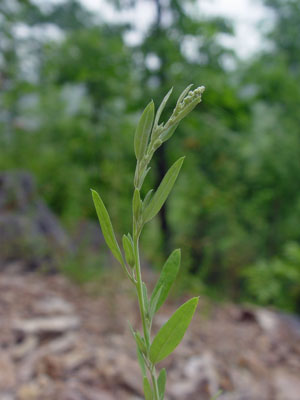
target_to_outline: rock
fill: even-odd
[[[26,337],[24,341],[18,344],[16,344],[12,350],[12,355],[15,360],[19,360],[23,358],[28,354],[32,352],[37,348],[38,344],[38,340],[36,336],[30,335]]]
[[[31,175],[29,173],[22,171],[15,171],[11,172],[5,172],[1,173],[0,178],[0,209],[4,211],[18,210],[23,211],[27,209],[30,204],[36,196],[36,190],[34,182]]]
[[[119,356],[118,363],[118,377],[117,379],[119,383],[129,388],[132,392],[136,394],[143,395],[143,389],[141,375],[139,367],[137,362],[126,356],[122,355],[123,356]]]
[[[65,387],[62,398],[64,400],[112,400],[116,399],[112,395],[105,391],[101,389],[88,387],[78,382],[71,382]]]
[[[94,355],[90,350],[86,348],[81,346],[76,348],[71,352],[66,353],[60,362],[62,368],[65,373],[70,373],[75,370],[77,370],[83,366],[93,364],[94,359]]]
[[[215,395],[218,391],[219,386],[218,377],[216,369],[216,364],[214,356],[210,352],[206,352],[200,356],[194,356],[189,358],[187,362],[183,368],[184,379],[179,379],[178,382],[173,383],[172,387],[170,389],[170,393],[177,398],[188,398],[196,391],[201,388],[201,392],[205,393],[210,396]]]
[[[276,394],[276,400],[299,400],[300,394],[300,382],[299,375],[293,375],[283,370],[280,369],[275,372],[273,380],[274,387],[274,391]]]
[[[0,352],[0,393],[5,390],[11,389],[15,387],[16,382],[15,373],[15,368],[12,360],[9,354],[5,352],[1,351]]]
[[[75,316],[54,316],[56,317],[40,318],[26,319],[22,320],[20,319],[14,321],[13,326],[15,330],[24,334],[56,334],[61,333],[78,328],[80,323],[79,317]]]
[[[65,333],[62,337],[59,337],[53,340],[42,346],[43,352],[47,354],[52,354],[65,352],[70,350],[73,349],[76,344],[77,339],[77,335],[73,332],[67,332],[69,333]]]
[[[268,334],[274,334],[277,330],[279,326],[279,321],[277,315],[273,312],[266,309],[258,309],[255,313],[256,319],[258,323],[262,330]]]
[[[86,220],[81,220],[78,224],[73,235],[73,239],[75,247],[78,251],[83,250],[89,250],[92,252],[99,252],[104,247],[105,254],[106,252],[107,254],[105,241],[103,236],[98,222]]]
[[[37,302],[34,306],[34,310],[39,314],[45,315],[46,314],[56,314],[54,315],[63,314],[70,314],[74,312],[74,308],[71,304],[60,297],[56,296],[50,296],[42,298],[39,302]]]
[[[32,382],[22,385],[18,391],[18,400],[38,400],[42,394],[41,391],[41,390],[37,383],[33,382]]]
[[[267,379],[260,379],[256,376],[255,378],[249,370],[241,367],[230,366],[230,371],[234,389],[232,392],[222,394],[219,400],[268,400],[272,399],[273,400],[278,400],[270,395],[270,386]]]
[[[29,173],[22,171],[1,172],[0,179],[0,268],[10,262],[21,260],[25,265],[25,269],[34,269],[42,267],[53,269],[60,258],[71,250],[70,240],[60,225],[57,219],[38,195],[33,178]]]
[[[1,393],[1,400],[15,400],[15,398],[14,394],[7,392],[6,393],[2,392]]]
[[[127,388],[133,393],[137,395],[143,395],[143,388],[140,369],[136,360],[133,360],[125,354],[121,352],[122,347],[120,347],[120,351],[118,351],[118,347],[111,345],[111,347],[100,347],[95,353],[96,359],[95,361],[98,374],[110,384],[116,385],[120,385]]]
[[[267,369],[262,362],[253,351],[247,350],[245,350],[245,351],[241,356],[238,362],[238,365],[249,370],[255,376],[257,376],[261,378],[263,377],[267,377],[268,375],[268,371]]]

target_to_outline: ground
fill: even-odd
[[[79,287],[60,275],[24,274],[9,272],[0,272],[0,400],[83,400],[142,399],[141,378],[135,355],[135,347],[127,323],[131,322],[135,327],[139,327],[139,316],[134,294],[125,281],[112,277],[104,276],[101,281],[87,287]],[[221,400],[300,400],[300,322],[295,318],[259,308],[241,307],[229,304],[216,306],[200,298],[200,305],[185,338],[174,353],[162,364],[167,367],[168,377],[166,400],[207,400],[222,389]],[[157,330],[185,298],[168,303],[157,316],[154,328]]]

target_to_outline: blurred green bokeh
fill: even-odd
[[[300,312],[300,85],[300,4],[298,0],[262,0],[270,14],[266,16],[268,28],[262,29],[263,50],[243,61],[232,51],[221,44],[220,37],[234,35],[234,23],[219,17],[205,17],[194,11],[198,2],[190,0],[153,1],[157,9],[151,25],[138,45],[128,45],[123,36],[134,29],[130,24],[108,24],[85,8],[84,1],[66,0],[44,6],[32,0],[2,0],[0,7],[0,170],[23,169],[32,172],[36,178],[40,193],[70,232],[79,219],[96,219],[88,188],[98,189],[108,207],[118,234],[129,231],[133,173],[135,162],[132,144],[135,125],[142,110],[151,98],[158,104],[170,87],[174,86],[174,92],[165,112],[169,114],[179,93],[190,83],[206,86],[202,104],[180,125],[173,140],[157,153],[146,186],[157,185],[173,160],[182,155],[187,155],[183,171],[172,196],[160,216],[150,224],[143,238],[143,255],[159,268],[170,249],[175,246],[183,249],[183,270],[187,271],[180,281],[212,296],[275,306],[289,311]],[[120,1],[115,2],[116,12],[135,5],[138,1]],[[91,267],[83,281],[94,275],[95,267]],[[67,271],[73,268],[74,260],[68,262]]]

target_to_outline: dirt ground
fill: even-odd
[[[135,347],[126,321],[139,328],[139,316],[133,292],[126,282],[104,277],[102,283],[80,288],[60,275],[46,276],[38,274],[21,274],[0,272],[0,400],[84,400],[143,399],[141,378],[135,355]],[[173,354],[162,365],[167,367],[168,374],[166,400],[207,400],[222,389],[221,400],[300,400],[300,323],[298,319],[261,308],[244,308],[233,305],[214,306],[201,299],[198,310],[183,341]],[[179,304],[186,300],[184,298],[163,307],[157,317],[154,329],[158,329],[168,318]]]

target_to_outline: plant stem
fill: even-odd
[[[139,248],[139,238],[138,234],[134,233],[133,242],[134,240],[134,252],[135,260],[136,280],[137,278],[136,286],[137,292],[140,311],[142,321],[144,336],[146,343],[148,349],[150,345],[150,336],[147,324],[146,318],[145,301],[143,293],[142,284],[141,269],[140,265]]]
[[[154,396],[154,400],[160,400],[155,367],[151,362],[149,358],[150,344],[150,325],[147,320],[147,311],[145,305],[144,292],[143,292],[141,271],[139,251],[139,234],[137,227],[137,222],[133,216],[133,236],[134,252],[135,262],[136,282],[136,286],[139,306],[142,322],[144,337],[146,345],[147,350],[147,354],[144,356],[148,359],[146,364],[151,376],[152,386]]]
[[[154,400],[159,400],[159,393],[157,379],[155,366],[154,365],[151,371],[150,371],[154,394]]]
[[[125,263],[123,262],[121,265],[123,270],[124,270],[125,273],[129,280],[134,284],[136,284],[136,282],[134,278],[129,272],[127,268]]]

